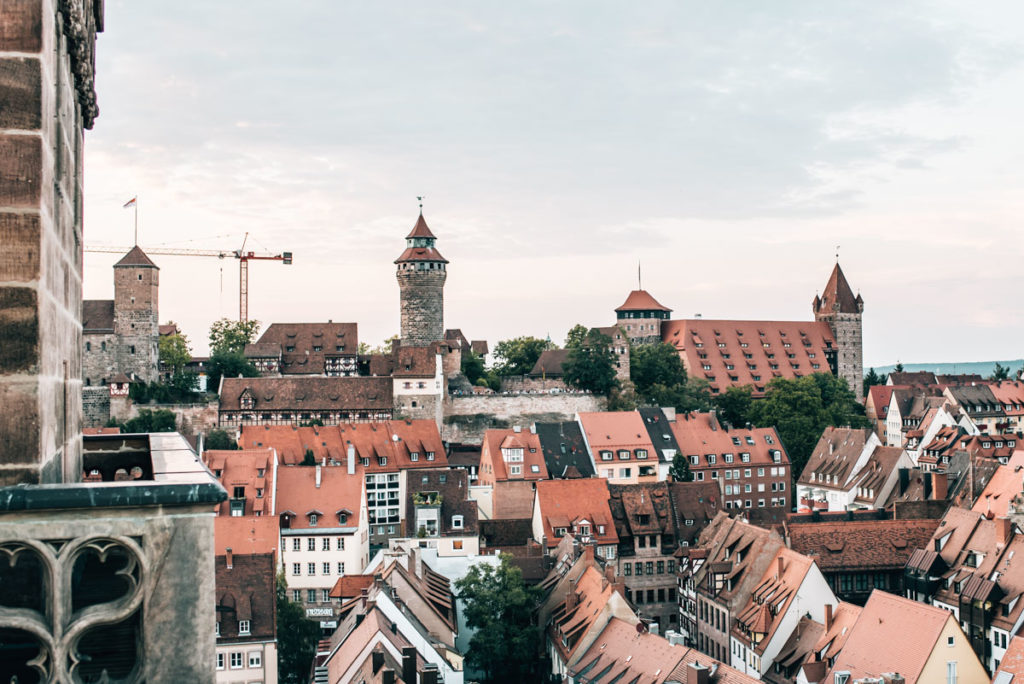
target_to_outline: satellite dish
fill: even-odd
[[[393,434],[392,436],[392,440],[393,442],[397,442],[399,441],[399,437],[397,434]]]

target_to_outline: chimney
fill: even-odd
[[[933,480],[931,472],[927,472],[923,474],[923,486],[924,490],[923,492],[924,496],[923,498],[927,500],[932,498],[932,480]]]
[[[426,663],[421,673],[420,684],[438,684],[438,679],[439,673],[437,664],[433,663]]]
[[[530,427],[530,433],[532,434],[536,434],[536,423],[532,423]]]
[[[784,560],[781,554],[777,558],[777,571],[778,577],[782,578],[784,571]]]
[[[933,479],[933,498],[936,500],[946,500],[948,493],[948,475],[944,472],[935,472]]]
[[[396,684],[396,675],[395,671],[389,668],[385,668],[381,673],[381,684]]]
[[[827,634],[831,630],[833,622],[833,606],[830,604],[825,604],[824,619],[825,630]]]
[[[521,433],[522,429],[523,428],[519,425],[515,425],[514,427],[513,425],[513,432],[516,433]]]
[[[321,465],[315,465],[315,485],[318,490],[321,486],[321,477],[322,479]]]
[[[909,484],[909,468],[901,468],[898,470],[899,488],[899,495],[903,495],[906,491]]]
[[[349,443],[347,450],[347,469],[349,475],[355,475],[355,450],[353,445]]]
[[[226,550],[226,569],[230,571],[233,567],[233,555],[232,548],[228,547]]]
[[[416,684],[416,647],[408,646],[402,648],[402,678],[405,684]]]
[[[712,431],[717,431],[719,425],[718,423],[717,410],[712,408],[709,412],[709,425]]]
[[[366,586],[360,589],[361,607],[365,611],[367,604],[369,590]]]
[[[694,662],[687,665],[687,684],[710,684],[710,672],[707,666],[699,664],[698,662]]]
[[[586,544],[583,549],[586,559],[588,563],[593,563],[595,558],[594,553],[594,544]]]
[[[996,542],[1002,544],[1007,544],[1012,537],[1013,529],[1013,524],[1010,518],[1004,516],[995,519],[996,527]],[[230,548],[229,551],[229,569],[230,567]]]
[[[384,664],[385,659],[383,651],[375,650],[372,653],[372,671],[375,675],[381,668]]]

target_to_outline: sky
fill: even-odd
[[[1024,337],[1021,266],[1024,252],[1024,4],[1017,2],[602,2],[405,2],[182,0],[175,2],[109,0],[97,50],[98,118],[85,146],[85,246],[132,245],[134,215],[121,205],[138,195],[139,244],[144,248],[238,249],[248,231],[247,249],[294,253],[294,264],[251,262],[248,312],[261,322],[356,321],[361,339],[375,345],[399,329],[399,294],[393,263],[416,219],[418,195],[440,251],[449,261],[444,324],[491,343],[519,335],[549,336],[559,344],[573,324],[608,325],[637,280],[678,317],[811,321],[811,299],[824,287],[837,254],[850,283],[864,297],[864,365],[1019,358]],[[161,269],[160,320],[178,322],[198,354],[205,353],[210,322],[238,315],[238,261],[153,255]],[[112,254],[85,254],[85,298],[113,298]]]

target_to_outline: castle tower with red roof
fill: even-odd
[[[626,334],[631,344],[657,344],[662,341],[661,330],[661,321],[669,319],[672,310],[660,304],[645,290],[639,289],[631,291],[624,303],[615,310],[616,314],[617,324]]]
[[[415,225],[406,239],[406,249],[395,262],[397,266],[397,277],[400,289],[400,307],[401,313],[400,334],[402,346],[424,346],[444,339],[443,314],[443,289],[446,278],[446,266],[448,262],[435,248],[436,238],[427,225],[421,212]]]
[[[859,402],[863,402],[863,375],[862,316],[864,303],[859,293],[855,296],[837,260],[837,262],[821,296],[815,296],[812,305],[815,320],[827,323],[831,329],[837,344],[836,365],[835,372],[837,376],[845,379]]]

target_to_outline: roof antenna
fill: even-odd
[[[422,217],[423,201],[425,198],[425,196],[417,196],[417,198],[419,205],[420,214]]]
[[[641,263],[638,259],[638,290],[642,290],[641,265]]]

